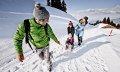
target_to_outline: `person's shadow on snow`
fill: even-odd
[[[87,43],[91,41],[95,40],[102,37],[105,37],[105,35],[103,34],[96,36],[88,38],[89,39],[84,40],[81,46],[82,46]],[[75,48],[79,47],[77,42],[75,42]]]
[[[71,52],[70,54],[62,54],[56,57],[56,58],[60,57],[64,55],[66,57],[64,58],[61,59],[61,58],[57,61],[53,62],[53,68],[54,70],[56,66],[61,63],[64,62],[77,58],[81,56],[88,51],[95,48],[100,46],[104,44],[111,43],[107,41],[105,42],[97,42],[99,41],[93,42],[87,43],[87,42],[92,41],[101,37],[106,36],[104,35],[100,35],[95,37],[89,38],[83,42],[88,44],[85,44],[84,46],[84,44],[79,47],[78,51],[77,51],[74,53]],[[77,48],[78,48],[78,47],[77,46]]]
[[[73,49],[77,49],[76,48],[80,47],[81,50],[82,47],[83,46],[89,42],[97,39],[105,36],[106,35],[102,34],[97,36],[96,36],[88,38],[89,39],[84,40],[82,44],[81,45],[81,46],[78,46],[78,44],[79,43],[75,42],[74,47]],[[67,54],[64,53],[62,54],[61,54],[55,58],[57,58]]]

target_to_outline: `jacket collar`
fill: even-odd
[[[34,17],[33,19],[35,24],[40,25],[38,26],[42,26],[42,25],[37,23]]]

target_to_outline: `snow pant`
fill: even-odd
[[[74,38],[74,33],[71,33],[73,38]]]
[[[73,37],[74,37],[74,33],[69,32],[68,35],[71,34],[72,36]]]
[[[78,37],[78,45],[81,45],[82,41],[82,36],[79,37],[79,34]]]
[[[51,53],[49,51],[49,45],[47,46],[42,48],[36,49],[36,51],[39,57],[43,62],[44,59],[46,64],[47,62],[47,65],[46,66],[49,71],[51,71],[52,64],[51,57]]]
[[[41,48],[36,48],[36,51],[38,55],[41,60],[46,60],[48,63],[50,61],[50,57],[49,48],[49,44],[48,46]]]

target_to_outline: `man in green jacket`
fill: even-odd
[[[33,16],[34,18],[29,19],[30,27],[30,35],[32,35],[27,37],[29,37],[29,41],[33,44],[34,47],[35,45],[36,51],[37,53],[40,58],[41,59],[43,60],[46,59],[48,63],[49,61],[50,56],[49,53],[49,44],[50,38],[54,40],[56,43],[60,45],[60,43],[54,34],[49,24],[48,23],[49,18],[50,16],[48,11],[43,7],[39,4],[35,4],[35,6],[33,12]],[[14,43],[17,54],[18,60],[21,62],[23,62],[24,58],[22,47],[22,43],[25,36],[26,36],[24,22],[21,22],[19,25],[19,26],[16,31],[14,37]],[[45,27],[47,24],[47,28],[45,31]],[[47,29],[47,33],[46,35],[46,31]]]

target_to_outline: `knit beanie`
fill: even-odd
[[[50,15],[48,11],[47,12],[46,8],[41,6],[40,3],[35,3],[35,6],[33,12],[33,16],[36,17],[34,18],[39,20],[42,19],[49,19]]]

